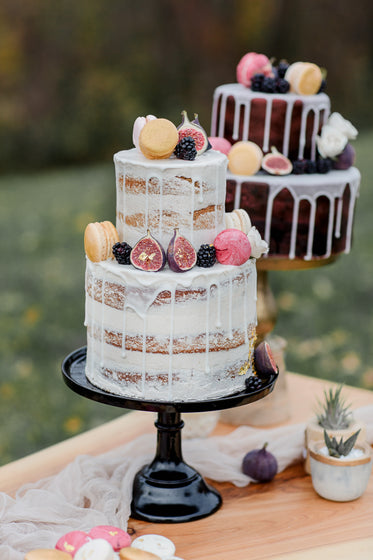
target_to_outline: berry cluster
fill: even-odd
[[[292,162],[293,166],[292,173],[297,175],[306,174],[311,174],[316,173],[323,174],[327,173],[332,170],[333,166],[333,161],[329,158],[318,158],[315,162],[314,160],[302,159],[296,160]]]
[[[119,264],[127,265],[131,264],[130,258],[130,254],[132,250],[131,246],[125,242],[118,242],[113,246],[112,251],[115,258]]]
[[[263,385],[263,381],[256,375],[251,375],[250,377],[245,380],[245,385],[247,390],[250,391],[254,391],[260,389]]]
[[[191,161],[195,159],[197,155],[196,145],[195,144],[195,140],[190,136],[184,136],[176,146],[174,153],[178,159],[189,160]]]
[[[288,92],[290,87],[289,82],[283,78],[279,77],[275,77],[273,78],[265,76],[262,74],[255,74],[251,81],[251,87],[252,91],[267,93],[279,93],[284,94]]]
[[[275,74],[279,78],[284,78],[287,70],[289,66],[289,63],[285,61],[280,61],[277,67],[273,67],[273,70]]]
[[[200,248],[197,253],[197,258],[196,265],[200,267],[206,268],[210,268],[215,264],[216,260],[216,251],[214,245],[202,244]]]

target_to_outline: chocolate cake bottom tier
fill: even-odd
[[[264,172],[251,176],[239,176],[227,172],[227,189],[226,208],[228,212],[236,208],[245,208],[250,215],[252,222],[269,245],[269,253],[260,261],[265,269],[265,260],[278,259],[313,261],[327,260],[342,253],[349,253],[351,246],[355,207],[360,185],[360,173],[355,167],[342,171],[332,171],[326,174],[272,176]]]
[[[86,277],[86,299],[87,353],[86,376],[96,386],[112,393],[135,398],[158,401],[188,401],[222,397],[245,389],[245,380],[252,372],[253,351],[256,333],[256,264],[254,258],[239,267],[216,264],[211,269],[194,268],[188,272],[177,274],[165,269],[156,273],[139,271],[130,266],[121,265],[111,260],[92,264],[87,258]]]

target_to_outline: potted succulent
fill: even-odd
[[[312,441],[309,448],[312,483],[315,490],[321,497],[334,501],[350,501],[359,498],[364,492],[367,487],[372,468],[372,448],[366,443],[357,443],[359,430],[346,439],[342,437],[339,441],[324,430],[324,441]]]
[[[327,430],[330,436],[339,439],[342,437],[346,440],[355,432],[359,432],[358,437],[358,442],[362,443],[366,441],[366,427],[364,423],[355,420],[351,409],[351,405],[346,403],[341,394],[343,386],[341,384],[335,388],[331,388],[327,391],[324,391],[324,401],[319,403],[319,409],[311,420],[307,423],[305,434],[305,443],[306,451],[305,468],[306,472],[310,475],[309,447],[311,442],[324,441],[324,430]]]

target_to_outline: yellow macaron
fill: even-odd
[[[290,92],[292,92],[301,95],[314,95],[319,91],[322,81],[322,73],[320,67],[313,63],[305,62],[297,62],[290,65],[286,71],[285,78],[290,83]]]
[[[85,230],[84,239],[84,246],[87,257],[93,262],[98,262],[106,260],[113,257],[112,252],[112,248],[115,243],[119,242],[119,238],[118,233],[114,225],[109,221],[105,221],[103,222],[96,222],[88,224]]]
[[[260,147],[252,141],[239,141],[233,145],[228,154],[228,167],[231,172],[238,175],[253,175],[259,171],[263,157],[263,153]]]
[[[159,118],[148,121],[142,128],[139,136],[139,147],[144,156],[150,159],[164,159],[170,157],[174,150],[179,140],[178,130],[174,124],[167,119],[162,118]]]
[[[65,552],[60,551],[55,549],[35,549],[30,551],[25,555],[24,560],[71,560],[71,555]]]
[[[120,560],[161,560],[161,558],[157,555],[147,551],[133,547],[127,547],[119,550],[119,556]]]

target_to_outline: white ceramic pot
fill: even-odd
[[[356,445],[354,449],[360,449],[364,452],[361,456],[354,458],[346,457],[342,459],[336,458],[320,453],[320,449],[325,446],[324,442],[311,442],[309,448],[312,483],[315,490],[320,496],[329,500],[342,502],[355,500],[363,494],[367,487],[372,468],[372,448],[366,443]]]
[[[308,448],[312,442],[324,442],[324,428],[319,425],[316,417],[313,417],[307,424],[305,432],[305,439],[306,455],[304,467],[307,474],[311,474],[310,465],[309,452]],[[344,441],[359,430],[360,432],[356,443],[358,444],[366,442],[366,425],[362,422],[353,420],[348,428],[338,430],[334,429],[328,429],[327,432],[330,437],[334,437],[339,441],[342,436]]]

